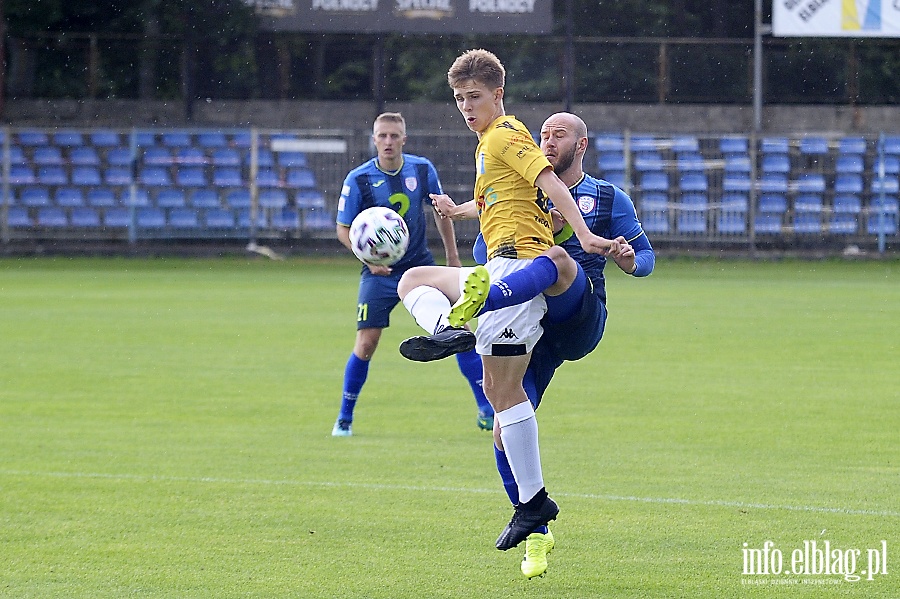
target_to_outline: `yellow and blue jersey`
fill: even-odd
[[[504,115],[495,120],[482,136],[476,150],[475,200],[478,208],[481,231],[486,241],[489,258],[501,257],[517,259],[535,258],[553,244],[552,226],[547,201],[535,186],[535,180],[550,164],[526,127],[512,115]]]
[[[387,172],[379,167],[375,157],[349,172],[345,179],[339,200],[336,220],[337,224],[349,227],[353,220],[361,211],[374,206],[383,206],[393,209],[403,217],[409,229],[410,239],[407,253],[391,268],[397,273],[414,266],[434,264],[433,257],[428,248],[426,240],[426,205],[430,214],[431,201],[429,194],[443,193],[436,169],[427,158],[403,153],[403,165],[396,171]]]

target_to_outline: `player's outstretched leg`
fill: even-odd
[[[548,561],[547,557],[551,552],[555,543],[552,533],[548,529],[546,534],[534,532],[527,536],[525,543],[525,555],[521,564],[521,571],[526,578],[532,578],[543,575],[546,571],[548,567]]]
[[[486,302],[490,288],[490,276],[485,266],[477,265],[466,278],[463,288],[463,293],[459,300],[452,306],[447,318],[451,326],[461,327],[477,315]]]

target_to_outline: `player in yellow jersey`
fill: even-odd
[[[503,104],[505,69],[497,57],[487,50],[470,50],[457,58],[448,72],[448,81],[467,127],[477,134],[475,198],[481,230],[486,241],[490,280],[498,280],[527,266],[554,243],[547,197],[567,220],[585,251],[604,254],[618,250],[618,242],[594,235],[587,226],[566,185],[558,177],[526,127],[512,115],[506,115]],[[505,451],[518,488],[519,501],[512,518],[495,543],[498,549],[506,550],[516,546],[534,530],[556,518],[559,509],[544,487],[534,409],[521,384],[534,346],[542,334],[540,322],[547,308],[543,294],[527,302],[486,313],[480,318],[475,336],[475,348],[482,357],[484,370],[483,389],[495,411],[495,443]],[[423,284],[405,293],[404,304],[419,324],[436,335],[409,339],[400,345],[403,356],[424,362],[442,357],[441,352],[465,345],[473,333],[450,327],[445,317],[449,307],[460,295]]]

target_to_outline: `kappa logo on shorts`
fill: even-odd
[[[500,339],[518,339],[518,338],[514,331],[510,328],[506,328],[499,336]]]

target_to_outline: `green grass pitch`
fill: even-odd
[[[359,401],[353,438],[331,438],[343,371],[353,340],[358,264],[349,259],[243,260],[6,258],[0,268],[0,597],[326,597],[343,598],[598,597],[899,597],[900,581],[900,265],[895,261],[764,262],[660,260],[652,277],[637,281],[609,268],[610,317],[604,341],[591,357],[560,369],[538,413],[546,483],[563,510],[552,528],[558,542],[545,577],[527,582],[519,572],[520,549],[500,553],[492,545],[511,513],[494,468],[489,435],[476,429],[474,402],[453,360],[429,364],[406,363],[395,350],[400,340],[419,331],[401,305],[395,310]],[[766,563],[790,571],[795,554],[814,541],[839,553],[836,568],[849,569],[849,557],[858,549],[857,575],[874,555],[878,572],[851,583],[839,575],[745,573],[747,555],[759,557],[768,540]]]

